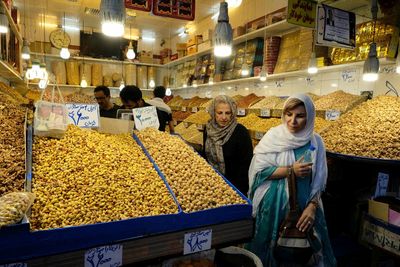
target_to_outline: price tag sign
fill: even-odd
[[[193,113],[198,112],[198,107],[192,107],[192,112],[195,112]]]
[[[25,267],[29,266],[25,263],[10,263],[8,264],[0,265],[0,267]]]
[[[237,111],[237,115],[240,116],[245,116],[246,114],[246,110],[244,109],[238,109]]]
[[[136,130],[137,128],[139,131],[149,127],[153,128],[158,129],[160,125],[159,122],[157,114],[156,107],[152,106],[147,106],[149,107],[137,108],[136,108],[132,110],[134,118]]]
[[[97,104],[80,104],[72,103],[70,104],[66,104],[66,106],[68,110],[68,116],[70,124],[73,124],[82,128],[98,128],[99,126],[99,105]]]
[[[183,122],[185,128],[188,128],[189,127],[189,123],[187,122]]]
[[[211,248],[212,238],[212,231],[210,228],[209,230],[205,230],[197,232],[189,233],[185,234],[184,237],[184,249],[183,253],[184,255],[198,252],[208,250]]]
[[[257,140],[261,140],[264,135],[264,133],[262,132],[255,132],[255,139]]]
[[[204,131],[204,125],[200,124],[197,124],[196,126],[198,130],[202,131],[203,129]]]
[[[339,119],[341,113],[339,112],[341,111],[333,110],[326,110],[325,115],[325,119],[331,121],[333,121]]]
[[[270,117],[271,115],[271,110],[269,109],[261,109],[260,112],[260,117]]]
[[[187,110],[187,108],[186,107],[182,107],[181,111],[186,112]]]
[[[387,192],[387,190],[389,179],[389,175],[385,173],[379,172],[377,181],[375,193],[374,197],[385,196]]]
[[[85,252],[84,261],[84,267],[91,267],[96,266],[100,267],[107,266],[107,267],[112,266],[122,266],[122,261],[123,245],[110,245],[108,246],[104,246],[90,249]]]

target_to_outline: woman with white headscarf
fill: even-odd
[[[321,137],[314,132],[315,108],[311,98],[304,94],[297,94],[287,99],[284,106],[282,117],[282,124],[269,130],[264,136],[255,149],[249,172],[249,197],[253,202],[253,214],[256,220],[255,236],[251,242],[247,244],[246,248],[258,255],[263,262],[264,266],[280,266],[273,256],[273,251],[278,237],[279,227],[289,210],[288,182],[286,178],[293,172],[296,176],[297,192],[297,202],[302,211],[296,226],[299,230],[304,231],[314,228],[322,247],[310,260],[309,266],[336,266],[336,261],[330,243],[322,203],[320,196],[325,187],[327,178],[327,168],[325,147]],[[312,157],[312,162],[303,162],[305,153],[311,145],[315,148]]]
[[[204,133],[203,152],[208,162],[221,173],[240,191],[245,195],[248,190],[248,169],[252,158],[253,150],[251,139],[247,129],[243,125],[239,124],[236,119],[237,107],[235,102],[230,96],[221,95],[214,98],[208,110],[211,118],[207,124],[206,129]]]

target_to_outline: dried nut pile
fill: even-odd
[[[185,144],[183,140],[176,136],[172,136],[156,130],[148,128],[148,129],[136,133],[165,176],[168,182],[176,196],[182,208],[186,212],[192,212],[227,205],[242,203],[246,203],[212,168],[203,158],[194,152],[192,148]]]
[[[14,99],[14,100],[20,104],[28,104],[29,102],[29,100],[28,99],[24,97],[20,94],[14,89],[5,84],[6,83],[0,82],[0,92],[8,95]]]
[[[323,96],[314,103],[315,105],[316,110],[326,110],[331,109],[338,110],[342,112],[346,112],[362,102],[366,99],[362,96],[353,95],[340,90],[334,92],[327,95]]]
[[[199,124],[206,124],[211,118],[208,112],[201,110],[191,115],[184,120],[184,122]]]
[[[185,111],[173,111],[172,114],[174,120],[177,121],[182,121],[184,120],[191,115],[193,114],[189,111],[183,112]]]
[[[260,132],[264,132],[268,131],[271,127],[275,127],[281,123],[281,120],[276,118],[267,118],[269,119],[259,117],[253,113],[251,113],[244,117],[239,117],[237,118],[238,122],[244,126],[249,130],[257,131]]]
[[[343,154],[347,154],[374,158],[391,159],[400,160],[400,100],[398,97],[386,96],[380,96],[363,103],[351,111],[341,116],[338,121],[331,124],[321,135],[323,137],[327,150]]]
[[[25,178],[25,149],[24,132],[25,108],[20,107],[16,100],[10,96],[0,93],[0,158],[0,196],[6,193],[16,191],[23,191]]]
[[[176,96],[174,97],[167,103],[170,107],[179,106],[180,106],[180,105],[183,100],[184,99],[180,96]]]
[[[93,95],[91,96],[85,94],[79,93],[73,93],[73,94],[66,96],[64,100],[67,103],[77,103],[92,104],[97,103]]]
[[[331,125],[332,122],[330,121],[328,121],[319,117],[316,117],[315,120],[314,131],[318,133],[322,132],[322,131],[330,125]]]
[[[182,122],[175,127],[175,132],[181,135],[183,137],[182,138],[191,143],[198,144],[202,144],[203,142],[203,133],[198,130],[196,125],[194,124],[190,125],[187,129]]]
[[[31,224],[33,229],[45,229],[113,221],[137,217],[176,213],[177,207],[165,185],[146,156],[130,135],[105,135],[94,131],[84,130],[70,125],[64,137],[60,140],[54,139],[36,138],[33,151],[33,166],[34,170],[33,191],[36,197],[36,201],[32,208]]]
[[[285,100],[282,98],[275,96],[267,96],[267,97],[258,102],[250,107],[251,109],[255,108],[254,109],[258,108],[260,109],[264,108],[267,109],[271,109],[275,108],[278,104],[283,103]]]
[[[34,194],[27,192],[13,192],[7,194],[0,197],[0,228],[4,226],[18,223],[23,217],[29,208],[32,204],[34,200]]]

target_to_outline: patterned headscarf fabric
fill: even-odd
[[[230,96],[221,95],[214,98],[211,104],[208,109],[211,118],[206,126],[207,138],[205,144],[205,149],[206,157],[209,163],[215,168],[223,174],[225,174],[225,162],[223,154],[223,150],[222,146],[229,140],[237,125],[237,121],[236,117],[237,111],[237,106],[235,102]],[[226,126],[222,127],[219,126],[216,121],[216,108],[219,103],[224,103],[229,105],[232,112],[232,116],[230,122]]]

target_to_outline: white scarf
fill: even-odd
[[[147,100],[146,102],[151,105],[156,107],[163,111],[168,112],[166,113],[170,114],[172,113],[171,108],[162,100],[164,99],[158,98],[157,97],[150,100]]]
[[[305,127],[301,132],[293,134],[287,128],[283,113],[282,118],[283,124],[270,129],[264,136],[254,150],[253,158],[249,170],[249,188],[251,189],[257,173],[268,167],[277,166],[277,167],[294,165],[295,160],[294,149],[301,147],[310,142],[315,148],[316,152],[312,154],[312,175],[311,192],[308,200],[312,199],[315,195],[325,189],[327,177],[327,167],[325,149],[322,139],[318,134],[314,133],[315,107],[310,97],[304,94],[297,94],[288,99],[296,98],[300,100],[305,104],[307,122]],[[256,214],[258,207],[271,184],[271,180],[267,180],[256,189],[253,198],[253,217]],[[286,180],[286,193],[288,194],[288,184]],[[287,100],[284,106],[287,106]]]

